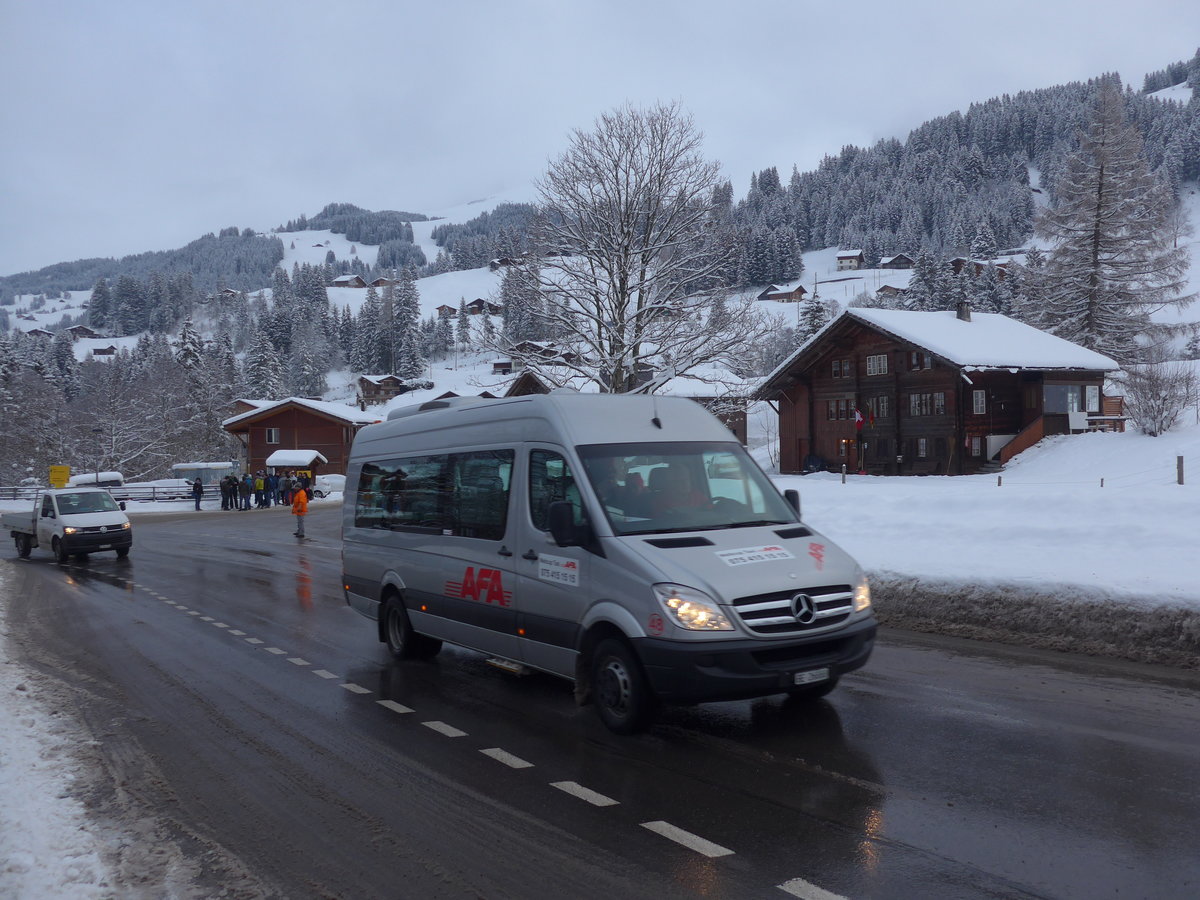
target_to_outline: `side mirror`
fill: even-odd
[[[574,522],[573,505],[566,501],[557,501],[550,504],[547,511],[549,530],[556,544],[560,546],[574,546],[579,544],[577,530]]]
[[[121,500],[118,504],[120,510],[125,511],[126,509],[126,502]]]
[[[799,518],[801,511],[801,505],[799,492],[794,489],[787,489],[784,493],[785,499],[788,503],[795,511]]]

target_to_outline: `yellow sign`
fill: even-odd
[[[52,488],[63,488],[67,486],[70,475],[70,467],[65,465],[49,466],[49,482]]]

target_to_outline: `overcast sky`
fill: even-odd
[[[775,164],[786,181],[793,165],[810,170],[825,153],[906,133],[925,120],[993,96],[1116,72],[1139,89],[1145,73],[1191,57],[1200,38],[1200,4],[1193,0],[1040,0],[981,5],[929,2],[837,4],[796,0],[492,0],[413,4],[399,0],[179,0],[0,0],[0,275],[70,260],[173,248],[228,225],[268,229],[334,202],[425,213],[527,185],[564,146],[567,133],[619,104],[679,100],[705,134],[707,155],[721,162],[741,196],[753,171]]]

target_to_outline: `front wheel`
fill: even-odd
[[[55,536],[52,540],[51,549],[56,558],[59,563],[67,563],[70,555],[64,543],[59,537]]]
[[[606,726],[615,733],[625,735],[637,733],[647,727],[653,715],[654,700],[640,664],[627,642],[609,637],[598,645],[593,656],[591,672],[592,692],[599,716]]]
[[[130,547],[122,547],[115,550],[117,558],[122,559],[127,558],[130,552]]]
[[[30,558],[32,547],[32,540],[30,536],[25,534],[17,534],[14,538],[17,553],[20,558]]]

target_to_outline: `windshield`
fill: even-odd
[[[108,492],[94,492],[67,493],[58,495],[57,500],[59,513],[66,515],[115,511],[119,511],[119,507]]]
[[[784,524],[798,521],[795,513],[739,443],[710,442],[589,445],[578,448],[588,478],[616,535],[628,535],[716,529],[764,524]]]

